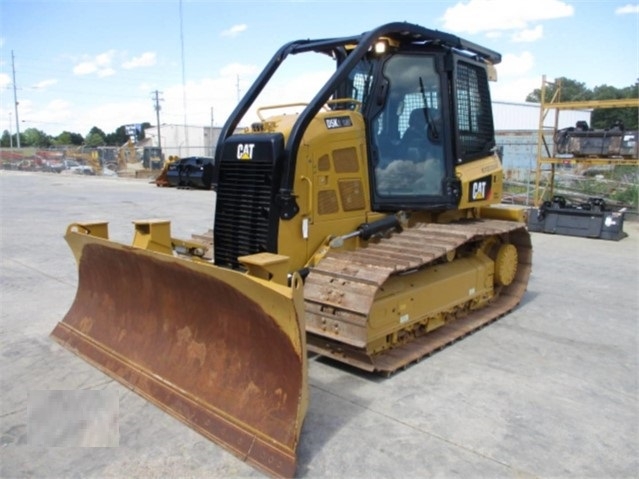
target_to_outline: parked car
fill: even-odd
[[[66,169],[76,174],[94,175],[95,173],[93,169],[90,166],[82,164],[75,160],[66,159],[62,162],[65,168]]]
[[[59,173],[65,169],[67,169],[62,161],[54,160],[47,160],[43,165],[43,171],[48,172]]]

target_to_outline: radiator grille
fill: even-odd
[[[242,268],[236,257],[260,252],[269,251],[269,218],[272,201],[273,181],[272,170],[273,166],[270,162],[226,160],[221,160],[217,193],[214,232],[214,258],[217,265],[238,269]]]

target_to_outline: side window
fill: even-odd
[[[487,76],[484,68],[460,61],[457,65],[456,82],[456,100],[457,126],[459,137],[460,156],[462,161],[474,159],[488,154],[494,145],[494,130],[489,89]]]
[[[442,181],[445,175],[442,138],[444,134],[441,121],[441,99],[440,78],[435,66],[434,56],[404,54],[390,57],[383,66],[383,74],[388,84],[388,92],[384,108],[372,120],[372,141],[377,153],[377,163],[375,167],[375,186],[377,194],[381,197],[407,197],[431,195],[437,196],[442,194]]]
[[[347,98],[356,100],[362,103],[363,108],[369,99],[373,81],[373,74],[377,63],[375,59],[363,58],[350,73],[348,77],[338,89],[334,92],[334,98]],[[335,108],[343,108],[349,104],[337,103]]]
[[[353,79],[350,97],[363,103],[367,97],[369,93],[370,89],[370,79],[368,75],[362,72],[356,72]]]

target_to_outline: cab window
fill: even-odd
[[[398,54],[388,58],[383,67],[383,75],[388,84],[388,91],[384,108],[373,117],[371,131],[373,146],[376,150],[375,181],[376,192],[380,196],[419,196],[432,195],[437,196],[442,194],[442,183],[445,173],[443,153],[440,80],[436,70],[434,57],[421,55]]]

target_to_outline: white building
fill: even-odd
[[[537,133],[539,127],[540,115],[540,104],[536,103],[519,103],[494,101],[492,104],[493,109],[494,123],[496,132],[521,131],[525,131]],[[577,121],[586,121],[589,125],[592,110],[562,110],[559,115],[558,120],[558,128],[574,127]],[[544,123],[544,129],[554,129],[556,109],[548,109]]]
[[[215,148],[219,138],[221,127],[199,126],[190,126],[167,124],[162,124],[160,127],[160,140],[158,143],[158,130],[156,126],[145,129],[144,134],[145,134],[146,146],[156,146],[161,145],[164,157],[175,156],[182,158],[193,156],[213,157]]]

